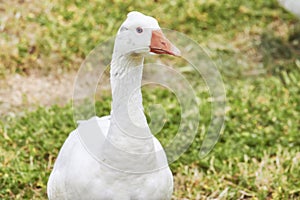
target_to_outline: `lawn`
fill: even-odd
[[[300,21],[280,7],[276,0],[265,0],[249,1],[243,0],[159,1],[93,1],[88,3],[82,0],[50,1],[13,1],[0,2],[0,78],[5,81],[10,77],[18,75],[25,77],[35,74],[42,77],[52,74],[56,76],[76,72],[89,52],[99,44],[113,36],[129,11],[137,10],[157,18],[162,27],[180,31],[199,43],[212,58],[222,75],[227,95],[225,127],[219,140],[212,152],[204,158],[198,157],[204,134],[210,121],[211,105],[209,91],[205,90],[196,91],[196,95],[201,101],[199,108],[201,115],[196,137],[184,155],[171,165],[175,183],[174,199],[300,199],[300,57]],[[70,98],[64,105],[54,103],[47,107],[35,105],[34,109],[22,106],[0,117],[0,199],[46,199],[46,183],[59,149],[68,135],[76,126],[73,117],[72,103]],[[169,91],[158,88],[151,89],[143,88],[145,110],[151,110],[151,104],[161,104],[167,112],[167,119],[163,129],[156,135],[163,145],[177,133],[180,109],[175,97]],[[107,94],[101,97],[96,104],[98,116],[109,114],[111,97]],[[193,74],[187,71],[186,75],[193,80]]]

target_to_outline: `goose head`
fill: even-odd
[[[156,19],[152,17],[148,16],[136,11],[131,11],[127,16],[127,18],[122,24],[118,31],[115,42],[114,50],[114,54],[118,56],[131,55],[138,55],[145,56],[150,53],[159,54],[167,54],[175,56],[180,56],[180,50],[173,45],[165,36],[162,31]]]

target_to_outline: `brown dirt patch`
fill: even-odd
[[[42,76],[33,74],[26,76],[22,76],[18,74],[8,76],[4,79],[0,80],[0,115],[18,115],[24,111],[24,107],[27,110],[32,109],[38,106],[49,106],[55,104],[62,105],[70,101],[72,97],[74,80],[77,74],[73,72],[71,73],[61,74],[57,75],[55,74],[51,74],[47,76]]]

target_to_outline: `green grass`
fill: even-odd
[[[226,0],[188,1],[150,1],[144,2],[124,1],[95,1],[88,3],[81,0],[59,2],[55,0],[50,3],[12,1],[0,4],[0,20],[5,26],[0,32],[0,44],[6,51],[0,50],[0,73],[3,77],[17,73],[25,74],[37,71],[41,73],[66,72],[78,69],[85,56],[98,44],[114,34],[128,11],[138,10],[158,18],[161,26],[183,32],[203,45],[218,65],[223,76],[227,94],[227,112],[224,132],[214,149],[206,158],[200,159],[198,155],[204,132],[209,122],[210,110],[209,94],[205,90],[197,93],[202,102],[200,106],[201,119],[198,134],[191,146],[183,156],[171,165],[175,178],[175,186],[174,199],[206,199],[210,198],[237,199],[300,199],[300,141],[299,137],[300,127],[300,35],[297,26],[299,21],[279,7],[275,0],[245,1]],[[48,108],[41,107],[17,117],[2,116],[0,123],[0,199],[46,199],[46,183],[59,149],[68,135],[76,126],[73,120],[73,111],[70,103],[62,107],[54,105]],[[179,119],[179,109],[176,99],[166,90],[148,90],[144,89],[144,102],[146,110],[151,103],[161,103],[167,111],[168,119],[163,129],[157,136],[164,145],[176,133]],[[110,96],[105,96],[97,105],[97,112],[100,116],[109,114],[110,106]],[[22,15],[16,18],[18,11]]]
[[[19,1],[14,1],[7,1],[1,4],[0,20],[1,24],[0,38],[2,49],[1,53],[0,74],[5,75],[9,73],[29,73],[37,69],[44,72],[77,69],[84,58],[98,44],[114,35],[128,12],[132,10],[139,10],[147,14],[154,16],[159,20],[161,27],[178,30],[187,34],[192,38],[204,45],[215,43],[210,49],[214,51],[220,50],[226,53],[231,53],[235,50],[229,41],[235,40],[236,35],[246,29],[253,35],[258,34],[275,20],[294,24],[295,20],[278,6],[275,0],[261,1],[249,1],[227,0],[187,1],[180,0],[174,1],[144,1],[119,1],[113,2],[100,0],[88,2],[81,0],[72,1],[68,0],[62,3],[56,0],[52,1],[35,2]]]
[[[178,198],[188,196],[192,199],[197,193],[207,196],[211,195],[218,196],[224,189],[229,188],[228,197],[235,199],[242,195],[242,191],[254,198],[263,199],[270,197],[277,199],[300,198],[300,186],[299,182],[300,166],[300,142],[299,137],[300,103],[298,98],[300,91],[299,82],[293,83],[288,87],[278,77],[260,77],[254,80],[235,80],[234,84],[227,84],[228,100],[228,111],[225,130],[219,142],[209,156],[200,160],[198,156],[201,142],[200,132],[189,149],[181,158],[171,165],[173,172],[177,175],[176,181],[177,185],[175,194]],[[56,156],[67,135],[76,127],[73,121],[73,112],[70,104],[63,107],[54,106],[48,109],[40,108],[21,117],[15,118],[8,117],[1,123],[0,136],[1,148],[0,161],[0,195],[1,199],[27,199],[36,198],[41,199],[45,198],[46,182]],[[162,132],[157,135],[164,144],[177,131],[177,123],[180,119],[178,115],[178,107],[169,105],[176,105],[176,98],[165,98],[167,91],[153,90],[153,93],[145,94],[145,106],[158,100],[165,107],[169,117]],[[110,107],[110,98],[105,98],[97,105],[98,113],[108,114]],[[210,113],[206,106],[201,106],[200,110],[205,117]],[[206,94],[197,94],[203,99],[204,105],[209,103]],[[200,124],[207,124],[209,118],[204,117]],[[296,72],[297,77],[300,78],[300,73]],[[197,177],[193,171],[197,169]],[[188,169],[185,165],[194,167]]]

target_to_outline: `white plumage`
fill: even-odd
[[[111,64],[112,108],[111,115],[99,118],[95,117],[85,121],[81,121],[78,127],[69,136],[62,147],[55,163],[54,168],[49,178],[47,187],[48,199],[53,200],[84,200],[103,200],[167,200],[171,198],[173,187],[173,177],[168,165],[166,156],[159,141],[152,135],[143,112],[141,84],[144,56],[150,52],[162,54],[179,55],[180,51],[167,40],[161,31],[157,22],[154,18],[144,15],[138,12],[131,12],[119,30],[115,42],[113,57]]]
[[[299,18],[300,18],[300,0],[278,0],[281,5],[286,9],[295,15]]]

